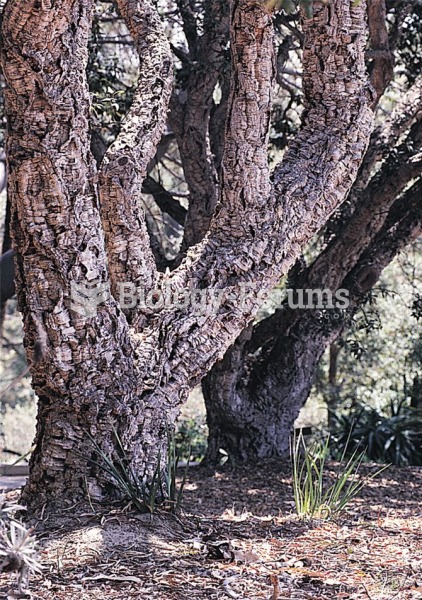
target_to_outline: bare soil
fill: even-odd
[[[295,516],[291,487],[290,466],[284,463],[268,461],[256,466],[224,470],[213,475],[199,467],[191,469],[185,491],[183,514],[178,517],[164,513],[151,516],[120,508],[72,507],[58,514],[43,515],[36,524],[44,575],[31,577],[30,590],[34,599],[57,600],[116,599],[175,600],[238,598],[242,600],[315,599],[362,599],[387,600],[422,599],[422,468],[390,468],[367,486],[340,517],[326,521],[302,521]],[[13,598],[14,574],[0,574],[0,598]],[[15,491],[7,496],[18,499]],[[332,474],[339,467],[332,463]]]

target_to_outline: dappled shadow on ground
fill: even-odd
[[[236,514],[247,511],[260,516],[286,515],[294,511],[290,461],[269,460],[253,466],[239,466],[235,469],[227,467],[213,473],[208,469],[201,467],[191,469],[185,493],[184,506],[189,508],[192,512],[207,515],[221,514],[229,509]],[[391,466],[373,479],[368,481],[357,500],[357,504],[364,503],[371,512],[380,510],[385,511],[392,509],[404,517],[418,511],[422,512],[422,467],[399,468]],[[362,475],[367,478],[381,467],[375,464],[363,464],[359,470]],[[339,463],[331,462],[327,472],[327,477],[333,479],[342,467]]]
[[[38,523],[37,531],[42,545],[41,559],[44,565],[44,574],[32,580],[33,597],[49,600],[122,599],[168,600],[237,598],[241,600],[316,599],[422,599],[421,495],[422,485],[422,469],[388,469],[366,487],[341,518],[334,521],[301,521],[294,516],[289,463],[267,461],[253,467],[227,468],[212,475],[201,467],[191,469],[185,491],[184,514],[179,518],[169,515],[142,515],[117,509],[109,510],[78,507],[78,516],[54,515]],[[0,580],[0,597],[6,599],[10,581],[4,574]],[[334,476],[338,465],[332,463],[329,475]]]

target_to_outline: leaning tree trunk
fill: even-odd
[[[140,55],[140,76],[134,102],[117,140],[107,151],[97,173],[89,141],[89,96],[85,74],[91,7],[91,0],[65,0],[60,3],[9,0],[4,12],[2,60],[6,82],[7,152],[19,305],[23,315],[26,349],[39,404],[36,443],[24,496],[29,503],[70,502],[83,498],[87,490],[95,500],[113,497],[113,483],[94,465],[92,438],[112,460],[120,451],[113,432],[117,430],[132,466],[141,478],[152,473],[165,446],[167,426],[171,427],[190,390],[225,352],[260,307],[258,294],[245,304],[239,302],[245,287],[252,284],[258,289],[271,289],[346,196],[356,176],[372,127],[372,92],[367,79],[364,60],[366,33],[364,2],[356,6],[348,0],[333,0],[328,6],[315,2],[314,17],[304,20],[304,89],[306,101],[303,127],[270,182],[267,159],[267,145],[272,86],[275,72],[272,17],[264,6],[252,0],[240,0],[231,6],[232,75],[218,208],[205,241],[192,248],[176,270],[162,275],[156,268],[143,215],[138,206],[138,192],[162,130],[171,93],[171,66],[169,46],[153,3],[122,0],[118,2]],[[128,281],[157,297],[170,291],[178,297],[189,288],[206,295],[212,310],[192,311],[192,306],[138,305],[123,311],[118,302],[121,285]],[[75,285],[93,287],[99,296],[84,312],[73,294]]]

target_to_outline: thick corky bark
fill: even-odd
[[[393,56],[389,49],[389,38],[387,29],[385,0],[372,0],[368,5],[368,18],[371,47],[370,55],[373,60],[371,67],[371,82],[376,92],[375,105],[384,92],[386,87],[392,78],[394,65]]]
[[[219,206],[205,241],[190,251],[180,267],[165,279],[165,284],[173,290],[217,288],[225,292],[225,300],[213,314],[196,316],[190,311],[163,310],[143,329],[143,339],[161,344],[159,353],[152,348],[152,365],[147,386],[153,388],[144,396],[147,407],[141,428],[147,440],[152,439],[164,412],[173,417],[188,392],[237,337],[261,304],[256,292],[263,289],[272,289],[282,273],[286,273],[307,240],[320,229],[325,220],[344,198],[354,179],[367,144],[372,124],[371,97],[364,65],[365,25],[363,4],[353,9],[347,1],[316,6],[314,19],[305,21],[306,47],[304,55],[306,112],[303,128],[274,174],[274,186],[270,185],[265,143],[268,129],[271,89],[275,73],[270,15],[255,4],[245,1],[233,4],[231,29],[232,53],[232,83],[222,167],[222,186]],[[254,285],[251,301],[243,305],[239,301],[243,285]],[[136,452],[146,455],[151,451],[141,440]],[[330,18],[333,24],[327,35],[326,25]],[[331,67],[323,71],[324,60],[328,60]],[[349,30],[354,36],[343,34]]]
[[[164,28],[152,2],[144,0],[119,0],[117,4],[133,38],[140,58],[140,67],[138,84],[132,105],[122,125],[120,135],[106,152],[99,171],[99,188],[102,218],[110,267],[111,292],[117,297],[120,283],[130,282],[137,286],[142,285],[149,289],[153,288],[156,280],[156,269],[143,214],[138,202],[149,162],[154,156],[166,122],[167,110],[172,88],[172,64],[170,47],[164,33]]]
[[[328,5],[315,2],[313,19],[304,19],[304,86],[306,105],[302,129],[270,180],[267,157],[267,142],[275,68],[272,18],[264,6],[252,0],[237,0],[231,4],[230,22],[232,73],[218,206],[205,240],[190,250],[178,268],[169,275],[156,272],[136,196],[163,124],[170,87],[167,47],[158,20],[149,4],[121,0],[120,9],[142,54],[138,94],[122,133],[105,156],[98,180],[88,138],[89,98],[85,75],[90,6],[88,0],[66,0],[58,7],[9,0],[3,20],[3,62],[7,84],[8,149],[14,242],[18,258],[18,289],[34,386],[40,400],[37,440],[25,497],[35,503],[52,498],[73,500],[82,497],[87,486],[94,498],[107,497],[109,488],[90,460],[88,432],[111,457],[116,451],[111,425],[115,424],[135,470],[142,476],[152,472],[166,441],[166,422],[171,426],[191,388],[230,346],[261,305],[257,290],[270,289],[295,261],[302,248],[343,201],[356,176],[372,127],[372,95],[364,65],[366,34],[364,2],[355,7],[349,0],[334,0]],[[138,308],[131,316],[131,328],[112,296],[98,307],[94,316],[83,317],[71,309],[70,283],[99,280],[105,283],[109,277],[114,294],[122,278],[149,287],[160,285],[172,290],[200,289],[213,298],[217,288],[225,297],[210,311],[196,313],[189,307]],[[255,286],[249,302],[238,301],[246,283]],[[101,224],[97,199],[97,187],[101,198]]]
[[[39,502],[46,495],[71,498],[80,496],[85,486],[93,484],[87,465],[91,454],[86,431],[97,437],[105,451],[113,446],[109,420],[120,420],[131,408],[127,403],[134,386],[134,349],[128,335],[127,323],[112,300],[101,306],[90,321],[70,309],[70,283],[96,279],[107,282],[106,259],[95,184],[95,166],[89,151],[88,121],[89,97],[85,76],[91,3],[71,0],[58,5],[11,2],[5,8],[3,19],[3,69],[8,83],[5,94],[8,121],[7,144],[10,195],[12,206],[12,232],[16,251],[16,271],[19,307],[23,314],[26,350],[39,403],[36,444],[31,463],[31,476],[24,495],[39,494]]]

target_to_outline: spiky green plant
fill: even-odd
[[[407,405],[407,397],[396,406],[392,402],[386,415],[373,408],[359,406],[349,413],[341,416],[334,415],[335,423],[332,434],[333,447],[348,456],[357,450],[364,450],[366,457],[370,460],[381,462],[388,462],[399,466],[422,465],[422,410]]]
[[[189,459],[187,460],[183,477],[179,487],[177,484],[177,471],[180,460],[180,453],[177,449],[176,442],[175,431],[167,429],[167,457],[166,482],[167,500],[170,504],[172,511],[176,512],[180,509],[183,497],[184,488],[187,477],[189,465]],[[188,452],[188,458],[190,455],[190,446]],[[165,495],[163,491],[162,493],[163,497]]]
[[[302,434],[294,437],[291,449],[293,476],[293,491],[296,510],[299,517],[306,518],[328,519],[343,511],[352,499],[357,495],[367,482],[383,471],[388,464],[366,478],[359,478],[359,470],[365,453],[354,452],[347,461],[341,471],[338,469],[333,483],[327,486],[325,485],[326,461],[328,455],[329,435],[323,444],[314,444],[308,447]],[[344,463],[344,454],[340,462]]]
[[[142,479],[135,473],[117,431],[113,427],[113,431],[120,451],[113,459],[106,455],[94,439],[89,436],[99,459],[93,462],[111,477],[124,498],[130,501],[137,510],[144,512],[155,513],[158,508],[166,509],[176,513],[181,506],[189,463],[188,461],[180,487],[177,483],[177,471],[179,460],[179,455],[176,449],[174,432],[167,432],[167,455],[165,465],[163,463],[160,452],[158,453],[157,464],[151,477]]]

